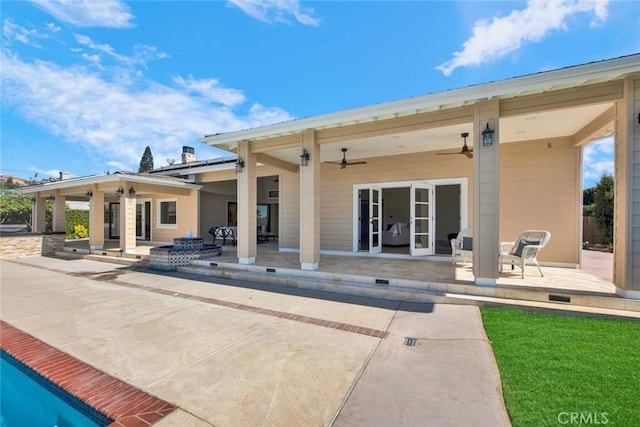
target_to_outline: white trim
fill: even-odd
[[[239,257],[238,259],[238,263],[241,264],[246,265],[255,264],[255,257]]]
[[[495,278],[480,278],[480,277],[475,279],[474,283],[478,286],[493,287],[497,287],[497,279]]]
[[[539,262],[540,266],[543,267],[553,267],[562,268],[577,269],[580,267],[576,264],[572,263],[568,263],[548,262]],[[526,265],[530,265],[532,264],[528,264]]]
[[[632,299],[636,300],[640,300],[640,291],[634,290],[627,290],[619,288],[616,285],[615,291],[616,289],[616,294],[624,298]]]
[[[318,264],[317,262],[315,263],[301,263],[301,270],[313,271],[318,269]]]
[[[640,53],[622,57],[532,74],[509,79],[444,91],[400,100],[295,120],[233,132],[205,136],[201,142],[214,146],[234,144],[242,140],[251,140],[298,133],[305,130],[328,128],[354,123],[359,123],[457,107],[492,98],[508,98],[524,93],[539,93],[552,91],[556,88],[561,89],[568,84],[574,87],[591,84],[595,81],[608,81],[618,79],[622,76],[640,71]]]
[[[143,206],[144,225],[148,224],[152,225],[153,224],[152,220],[153,216],[153,198],[136,198],[136,210],[139,203]],[[136,239],[142,241],[147,242],[152,240],[153,232],[153,226],[149,227],[150,232],[150,236],[145,236],[145,230],[143,230],[143,235],[140,240],[136,234]],[[146,213],[144,208],[145,208],[147,201],[150,205],[149,218],[146,218]],[[135,221],[137,222],[137,217]],[[137,223],[135,227],[137,228]]]
[[[178,229],[178,202],[177,198],[167,198],[165,199],[156,199],[157,211],[157,216],[156,227],[160,229]],[[165,224],[161,223],[162,211],[161,204],[167,202],[175,202],[176,206],[176,224]]]

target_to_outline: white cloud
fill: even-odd
[[[268,23],[286,23],[290,22],[288,17],[292,16],[300,23],[304,25],[317,26],[320,24],[320,20],[311,16],[314,12],[313,8],[302,9],[298,0],[229,0],[229,3],[233,4],[241,9],[249,15],[255,18]]]
[[[589,184],[594,181],[598,181],[602,175],[606,174],[613,175],[614,169],[614,138],[610,136],[593,142],[584,148],[583,153],[583,162],[584,180]]]
[[[113,47],[107,44],[103,44],[95,43],[89,36],[73,33],[74,37],[77,43],[95,51],[109,56],[121,63],[129,66],[138,65],[146,66],[147,62],[154,59],[163,59],[170,56],[163,52],[159,52],[156,47],[139,44],[134,47],[134,56],[128,56],[117,53]],[[96,64],[100,62],[100,56],[83,54],[84,58]],[[72,51],[78,51],[77,48],[72,48]]]
[[[134,17],[130,12],[128,6],[119,0],[30,0],[59,20],[80,27],[95,27],[126,28],[134,26],[131,21]]]
[[[606,20],[609,0],[529,0],[525,9],[521,10],[515,10],[505,17],[494,17],[491,21],[485,20],[477,21],[474,26],[471,37],[464,42],[462,51],[454,53],[452,59],[435,68],[448,77],[455,69],[460,67],[478,65],[496,60],[521,48],[524,42],[539,42],[551,32],[555,30],[567,30],[566,22],[568,17],[578,13],[593,13],[595,16],[591,23],[593,25]]]
[[[224,88],[217,79],[208,79],[196,80],[190,75],[188,79],[178,76],[174,77],[173,80],[177,85],[191,93],[195,93],[204,97],[212,102],[219,103],[229,107],[237,106],[245,102],[245,96],[241,91],[234,89]]]
[[[250,107],[246,115],[235,113],[228,105],[212,104],[208,98],[190,96],[191,90],[181,90],[138,78],[134,69],[110,79],[105,76],[97,71],[91,72],[84,66],[63,67],[46,61],[25,62],[16,55],[2,51],[0,59],[3,65],[2,79],[3,101],[15,108],[30,121],[70,142],[82,145],[91,154],[120,169],[136,170],[145,147],[150,146],[156,159],[174,158],[184,144],[200,139],[204,134],[233,131],[292,119],[287,112],[278,108],[267,108],[257,105]],[[235,106],[243,96],[240,91],[222,88],[228,98],[218,97]]]
[[[58,27],[47,25],[43,32],[33,29],[28,29],[19,25],[14,23],[11,19],[4,19],[2,27],[2,34],[4,41],[10,43],[14,41],[18,41],[26,45],[34,46],[39,48],[40,46],[37,41],[39,39],[44,39],[49,38],[51,34],[58,32],[60,28]]]

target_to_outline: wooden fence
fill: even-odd
[[[585,216],[583,218],[583,242],[589,242],[590,244],[599,243],[603,243],[601,238],[599,236],[597,229],[597,222],[595,217]]]

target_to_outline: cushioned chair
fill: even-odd
[[[525,272],[525,264],[531,264],[536,265],[542,277],[544,277],[543,273],[537,260],[537,256],[540,250],[544,248],[551,238],[551,233],[544,230],[528,230],[521,233],[515,241],[511,242],[502,242],[500,245],[499,266],[502,273],[503,269],[503,264],[506,262],[511,263],[512,267],[516,265],[521,268],[521,277],[524,278]]]
[[[473,255],[472,248],[472,242],[473,234],[472,229],[468,228],[460,231],[455,238],[450,241],[452,253],[452,264],[456,264],[457,259],[461,257],[463,263],[468,259],[472,259]]]

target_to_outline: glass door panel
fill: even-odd
[[[411,189],[411,210],[412,214],[410,224],[411,252],[411,256],[424,255],[433,255],[433,235],[432,231],[433,221],[433,186],[429,184],[412,184]]]

